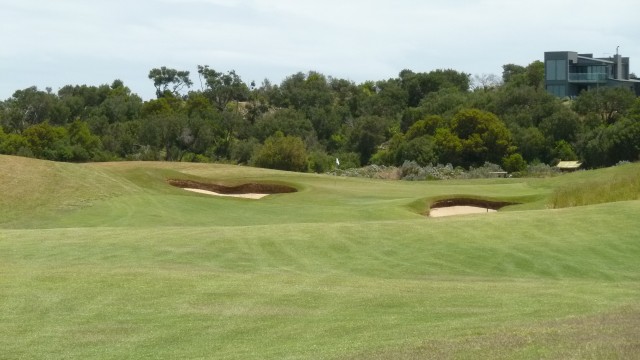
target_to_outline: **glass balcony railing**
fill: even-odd
[[[602,83],[606,82],[608,77],[606,73],[569,73],[569,81],[576,82],[588,82],[595,83],[593,82]]]

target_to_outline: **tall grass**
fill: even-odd
[[[556,189],[553,193],[550,199],[551,208],[563,208],[621,201],[637,200],[640,199],[640,168],[636,166],[625,165],[634,171],[623,173],[618,172],[607,176],[602,176],[590,178],[563,185]]]

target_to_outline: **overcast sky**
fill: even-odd
[[[40,90],[50,86],[54,91],[67,84],[102,85],[119,79],[145,100],[154,96],[154,86],[147,76],[151,68],[163,66],[190,71],[194,86],[198,89],[197,65],[207,65],[218,71],[235,70],[247,84],[254,79],[259,85],[265,77],[275,84],[297,72],[317,71],[329,76],[348,79],[358,83],[395,77],[404,69],[422,72],[448,68],[471,74],[501,74],[502,64],[513,63],[525,66],[536,60],[543,60],[544,51],[574,51],[593,54],[597,57],[614,55],[618,45],[622,55],[631,57],[631,70],[640,76],[640,4],[637,0],[581,1],[544,0],[532,1],[502,0],[128,0],[0,0],[0,100],[9,98],[16,90],[36,85]]]

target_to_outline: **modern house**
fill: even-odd
[[[574,97],[584,90],[596,89],[600,87],[623,87],[634,91],[636,95],[640,97],[640,80],[630,78],[629,58],[618,55],[606,58],[594,58],[592,54],[581,54],[569,51],[556,51],[552,52],[545,52],[544,56],[545,70],[545,88],[552,94],[558,97]]]

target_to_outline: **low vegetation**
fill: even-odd
[[[482,166],[475,168],[473,167],[466,169],[459,167],[453,167],[451,164],[443,165],[442,164],[421,166],[417,163],[413,161],[405,161],[400,167],[380,165],[371,165],[361,168],[337,169],[327,173],[331,175],[353,177],[359,177],[380,179],[416,181],[431,180],[472,179],[507,177],[528,177],[528,178],[557,176],[561,173],[557,168],[544,164],[534,164],[530,165],[518,172],[513,173],[509,173],[503,170],[499,165],[487,162]]]
[[[166,162],[130,162],[71,164],[0,155],[0,358],[13,359],[81,358],[86,359],[122,358],[319,359],[464,358],[523,359],[542,358],[634,358],[640,350],[640,277],[637,217],[640,207],[636,191],[625,190],[626,200],[574,207],[549,209],[555,198],[569,187],[591,190],[594,184],[630,184],[640,170],[640,163],[543,178],[458,179],[438,181],[396,181],[287,172],[231,165]],[[256,202],[187,192],[168,183],[169,178],[206,184],[288,184],[299,191],[270,195]],[[424,216],[424,211],[433,200],[460,197],[514,202],[494,214],[433,219]]]
[[[552,195],[551,202],[553,208],[561,208],[613,202],[619,201],[640,200],[640,170],[637,166],[623,165],[624,168],[608,177],[598,178],[586,178],[582,176],[575,176],[576,181],[558,188]]]

